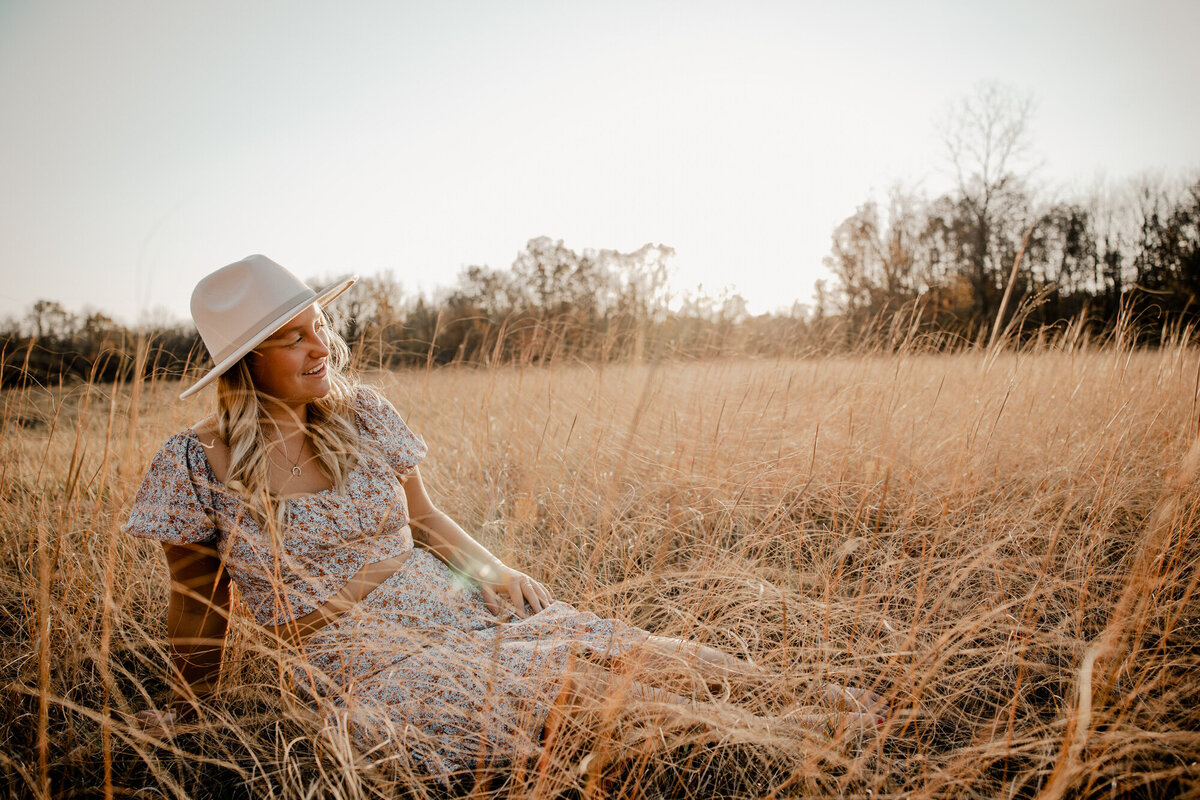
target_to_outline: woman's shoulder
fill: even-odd
[[[194,428],[188,428],[169,437],[152,458],[135,496],[125,528],[130,535],[174,543],[185,543],[213,540],[217,534],[210,515],[214,506],[213,480],[206,468],[208,451],[204,447]]]
[[[192,426],[178,431],[167,438],[161,445],[155,455],[156,461],[171,456],[179,458],[206,450],[201,443],[201,437],[196,426]]]
[[[214,464],[227,463],[228,459],[221,457],[228,452],[219,437],[197,425],[178,431],[167,438],[150,459],[147,469],[148,476],[172,473],[207,482],[220,474],[214,468]]]
[[[210,415],[182,431],[178,435],[194,435],[194,437],[201,440],[206,446],[210,446],[217,442],[224,443],[219,434],[217,420],[215,415]]]
[[[356,388],[355,409],[359,419],[360,429],[380,446],[392,467],[402,472],[408,470],[425,456],[427,449],[423,439],[413,433],[392,404],[381,391],[373,387],[361,385]]]
[[[230,453],[228,445],[220,435],[216,415],[211,415],[204,419],[179,434],[193,441],[202,447],[210,468],[218,481],[224,481],[230,459]]]
[[[354,411],[361,421],[371,428],[381,425],[386,426],[402,422],[401,418],[392,404],[378,388],[360,383],[355,389],[353,404]]]
[[[380,405],[387,402],[380,390],[375,387],[365,384],[357,384],[353,389],[353,405],[356,411],[367,411],[378,409]]]

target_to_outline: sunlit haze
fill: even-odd
[[[650,241],[675,248],[673,289],[736,287],[758,313],[810,301],[835,224],[897,181],[935,193],[949,184],[936,124],[950,102],[984,80],[996,80],[1035,99],[1029,168],[1048,193],[1151,171],[1175,176],[1200,167],[1200,3],[1190,2],[740,2],[167,3],[116,1],[101,3],[0,2],[0,265],[0,315],[20,316],[39,298],[58,300],[70,310],[99,309],[131,323],[147,312],[186,318],[189,292],[199,276],[250,253],[263,252],[306,279],[390,270],[411,292],[449,286],[467,264],[507,267],[530,238],[547,235],[573,248],[633,250]]]

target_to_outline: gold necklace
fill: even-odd
[[[289,457],[286,450],[286,443],[281,439],[281,446],[283,446],[285,459],[286,460],[292,461],[291,473],[294,477],[298,477],[302,476],[302,469],[299,464],[300,458],[303,453],[303,447],[305,439],[302,437],[297,458],[293,462]]]

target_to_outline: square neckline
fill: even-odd
[[[236,496],[236,493],[217,477],[208,458],[206,450],[210,447],[202,442],[194,426],[189,426],[183,433],[191,438],[201,448],[200,453],[207,476],[216,486]],[[333,486],[313,492],[292,494],[278,499],[286,503],[316,497],[333,493]],[[364,459],[359,456],[353,469],[347,477],[347,486],[350,481],[359,471],[363,464]],[[361,434],[361,428],[358,424],[356,413],[356,426]]]

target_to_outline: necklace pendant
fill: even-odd
[[[300,466],[297,465],[292,467],[292,474],[297,477],[301,476],[302,471]]]

